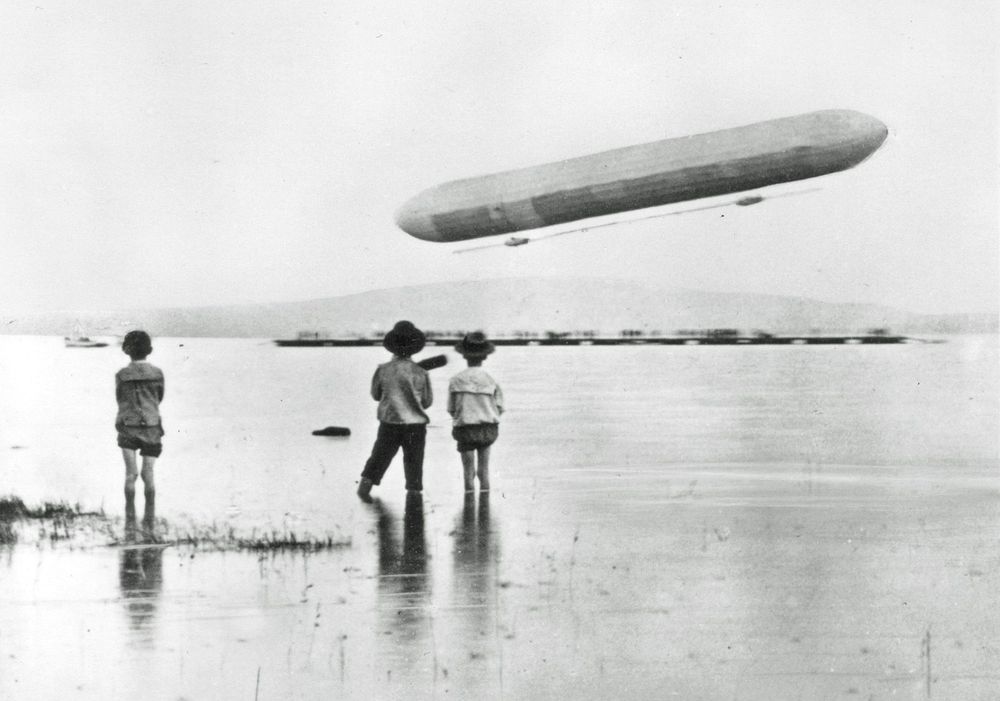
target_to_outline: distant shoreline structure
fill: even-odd
[[[834,345],[928,343],[923,340],[876,330],[864,334],[850,335],[787,335],[781,336],[760,332],[747,336],[730,328],[700,332],[682,332],[676,335],[648,335],[639,331],[625,331],[617,336],[549,332],[545,334],[522,333],[511,336],[490,337],[495,346],[580,346],[661,345],[675,346],[712,345]],[[280,347],[377,347],[382,345],[382,336],[343,338],[329,338],[314,332],[301,332],[296,339],[277,339],[273,342]],[[458,343],[463,335],[439,335],[428,333],[427,347],[450,347]]]
[[[836,303],[766,294],[723,293],[663,288],[627,280],[588,278],[557,279],[532,277],[432,283],[300,302],[183,308],[140,309],[96,312],[68,311],[2,318],[0,335],[64,335],[77,324],[100,336],[120,336],[132,328],[145,328],[155,337],[233,337],[263,339],[294,339],[298,330],[321,331],[324,338],[375,338],[377,329],[387,330],[397,319],[411,319],[426,331],[438,330],[441,336],[457,336],[460,329],[482,329],[495,337],[516,336],[518,331],[567,331],[573,336],[591,335],[616,337],[622,329],[642,329],[647,336],[681,335],[683,329],[741,328],[750,337],[759,329],[780,336],[808,334],[851,336],[879,328],[910,336],[922,336],[998,333],[998,313],[920,314],[872,304]]]

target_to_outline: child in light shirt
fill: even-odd
[[[452,436],[456,441],[462,462],[466,492],[474,491],[475,477],[479,478],[480,491],[490,490],[489,465],[491,446],[497,440],[500,416],[504,410],[503,394],[497,382],[481,367],[483,362],[495,349],[482,332],[474,332],[465,336],[454,348],[467,360],[468,367],[450,379],[449,386],[448,413],[454,418]]]

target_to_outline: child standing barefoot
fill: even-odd
[[[455,348],[466,360],[469,367],[450,379],[448,410],[454,421],[453,435],[462,461],[466,493],[474,490],[474,478],[478,476],[481,491],[490,490],[489,463],[491,445],[497,440],[499,419],[504,409],[503,394],[497,382],[481,367],[483,362],[495,349],[482,332],[474,332],[467,335]]]
[[[427,372],[409,357],[424,348],[426,340],[425,334],[408,321],[399,321],[384,338],[383,346],[394,355],[392,360],[377,367],[372,380],[371,395],[378,403],[377,416],[380,422],[376,440],[362,473],[357,493],[364,502],[372,502],[370,492],[374,486],[379,484],[396,453],[402,447],[407,494],[419,494],[422,489],[422,476],[427,424],[429,420],[425,410],[432,405],[433,398],[430,380]]]
[[[158,407],[164,396],[165,384],[162,371],[145,360],[152,351],[151,338],[145,331],[135,330],[128,333],[123,340],[122,349],[133,361],[115,375],[118,410],[115,425],[118,432],[117,444],[122,450],[126,473],[124,488],[126,512],[126,537],[134,537],[136,526],[135,497],[135,482],[140,473],[136,456],[137,450],[142,459],[141,475],[144,485],[145,507],[142,530],[148,539],[155,539],[155,505],[154,465],[162,450],[161,438],[164,434]]]

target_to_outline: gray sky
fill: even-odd
[[[3,312],[219,304],[307,299],[415,283],[502,276],[610,276],[698,289],[759,292],[886,304],[921,312],[996,310],[998,302],[998,16],[990,0],[807,1],[777,0],[562,2],[245,2],[40,1],[0,4],[0,308]],[[810,182],[823,190],[759,205],[629,224],[522,246],[453,256],[455,247],[416,240],[394,227],[393,212],[406,198],[438,182],[827,108],[856,108],[889,125],[891,137],[874,157],[852,170]]]

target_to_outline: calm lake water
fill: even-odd
[[[330,535],[350,545],[313,555],[204,552],[184,546],[145,551],[25,543],[0,552],[0,698],[122,698],[127,693],[155,699],[484,698],[989,698],[1000,685],[1000,552],[998,342],[994,335],[894,346],[502,348],[486,362],[509,402],[493,457],[493,494],[467,499],[444,408],[448,377],[464,364],[448,350],[450,364],[432,372],[434,391],[422,500],[406,502],[398,457],[369,506],[358,502],[353,491],[378,426],[367,388],[381,349],[279,348],[262,339],[155,339],[152,360],[166,375],[164,454],[157,465],[158,514],[175,526]],[[118,348],[66,349],[57,338],[0,336],[0,492],[19,495],[29,504],[64,500],[120,516],[123,469],[114,437],[114,372],[128,361]],[[310,431],[329,425],[350,427],[350,438],[315,438]]]

